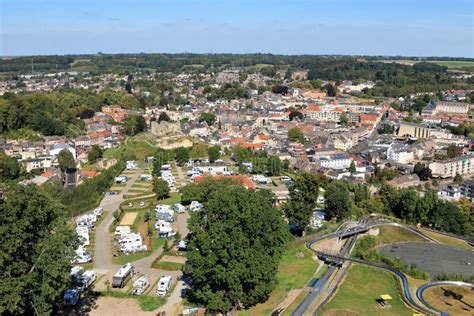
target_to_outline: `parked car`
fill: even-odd
[[[64,294],[63,298],[66,306],[74,306],[78,304],[80,300],[80,291],[76,289],[68,289]]]

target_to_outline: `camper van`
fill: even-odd
[[[149,278],[145,276],[142,276],[136,280],[133,284],[133,289],[132,294],[135,295],[142,295],[150,285],[150,280]]]
[[[99,217],[103,215],[104,209],[101,207],[97,207],[97,208],[93,210],[93,215],[94,213],[96,217]]]
[[[159,237],[164,238],[171,237],[177,234],[176,233],[171,227],[171,225],[170,223],[163,220],[158,220],[156,224],[155,223],[155,228],[157,229],[159,236]]]
[[[177,203],[172,205],[171,209],[178,213],[184,213],[186,209],[185,206],[180,203]]]
[[[79,284],[78,288],[82,291],[86,290],[87,289],[96,281],[97,277],[94,271],[90,270],[86,271],[85,271],[78,280],[78,284]]]
[[[84,268],[80,266],[73,266],[75,267],[71,268],[70,275],[70,279],[72,283],[73,284],[77,284],[80,278],[84,272]]]
[[[141,176],[140,174],[140,179],[141,181],[145,181],[149,182],[152,181],[152,175],[150,174],[142,174]]]
[[[122,183],[126,183],[128,181],[128,177],[126,176],[118,176],[116,177],[115,178],[115,183],[119,184]]]
[[[201,202],[196,201],[192,201],[190,205],[190,211],[195,212],[201,210],[203,208],[203,204],[199,203]]]
[[[174,220],[174,212],[169,205],[157,205],[155,208],[155,219],[158,220],[163,220],[169,222],[173,222]]]
[[[127,282],[133,275],[134,270],[133,266],[129,263],[128,263],[123,266],[114,274],[112,282],[112,287],[115,288],[123,288]]]
[[[131,229],[130,226],[117,226],[114,234],[116,238],[122,238],[122,237],[131,233]]]
[[[171,287],[171,283],[172,277],[170,276],[163,276],[159,279],[156,292],[158,296],[165,296],[170,288]]]
[[[91,262],[92,260],[92,258],[86,249],[81,245],[76,249],[76,257],[74,261],[79,264]]]

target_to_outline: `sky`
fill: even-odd
[[[196,53],[240,53],[315,54],[429,56],[474,57],[474,0],[241,0],[32,0],[0,0],[0,56],[25,55],[120,53],[138,53],[142,52],[169,53],[191,52]]]

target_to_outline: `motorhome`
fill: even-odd
[[[83,263],[87,263],[92,261],[92,258],[86,249],[81,245],[80,244],[76,250],[76,254],[74,262],[81,264]]]
[[[77,284],[78,282],[78,281],[84,272],[84,268],[80,266],[74,266],[71,270],[69,276],[70,274],[70,279],[73,284]]]
[[[143,181],[148,181],[146,182],[152,181],[152,175],[150,174],[143,174],[141,175],[140,176],[140,180]]]
[[[177,234],[176,233],[171,227],[171,225],[170,223],[163,220],[158,220],[155,225],[156,230],[157,229],[159,236],[159,237],[164,238],[171,237]]]
[[[192,201],[190,205],[190,209],[193,213],[194,212],[201,210],[203,208],[203,204],[199,203],[201,202],[196,201]]]
[[[76,220],[76,227],[87,227],[88,229],[92,229],[93,227],[92,219],[87,216],[84,215],[79,217]]]
[[[123,288],[131,277],[133,276],[134,269],[132,265],[129,263],[127,263],[118,270],[114,275],[112,281],[112,287],[115,288]]]
[[[155,208],[155,219],[158,220],[163,220],[169,222],[173,222],[174,220],[174,212],[169,205],[157,205]]]
[[[102,216],[104,211],[102,207],[96,207],[98,208],[94,209],[93,214],[94,214],[98,217]]]
[[[170,276],[163,276],[159,279],[158,283],[156,293],[158,296],[165,296],[170,288],[171,287],[171,283],[172,277]]]
[[[177,246],[178,251],[186,251],[187,249],[186,244],[184,240],[180,240]]]
[[[177,203],[172,205],[171,209],[178,213],[184,213],[186,209],[186,207],[180,203]]]
[[[163,164],[161,167],[161,169],[162,173],[164,171],[171,171],[172,168],[170,164]]]
[[[126,183],[128,181],[128,177],[126,176],[118,176],[116,177],[115,178],[115,183],[120,184],[122,183]]]
[[[137,169],[137,165],[135,161],[126,161],[126,169],[129,170],[133,170]]]
[[[150,286],[150,280],[149,278],[145,276],[142,276],[136,280],[133,284],[133,289],[132,294],[135,295],[142,295]]]
[[[271,183],[271,179],[266,177],[262,175],[254,175],[252,179],[253,181],[254,182],[258,184],[267,184]]]
[[[83,291],[87,289],[96,281],[97,277],[94,271],[90,270],[86,271],[85,271],[78,280],[80,290]]]
[[[131,233],[131,229],[130,226],[117,226],[114,234],[116,238],[121,238],[123,236],[127,235]]]

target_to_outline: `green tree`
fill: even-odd
[[[350,173],[353,174],[356,172],[356,168],[355,163],[356,162],[352,161],[348,170],[349,170]]]
[[[252,157],[252,153],[251,150],[240,145],[235,145],[237,146],[233,146],[231,150],[234,160],[238,162],[239,163],[243,162],[250,161]]]
[[[20,166],[15,158],[7,156],[2,150],[0,153],[0,181],[11,180],[17,179],[19,177],[20,173]]]
[[[288,130],[288,140],[295,142],[304,143],[305,139],[304,135],[300,128],[296,126]]]
[[[463,154],[463,150],[462,147],[458,146],[454,144],[452,144],[448,146],[447,153],[448,158],[454,158],[459,157]]]
[[[335,87],[331,84],[327,84],[324,88],[326,90],[327,96],[331,97],[335,97],[337,95],[337,91]]]
[[[208,154],[209,160],[210,162],[214,162],[219,159],[220,155],[220,146],[215,145],[217,146],[212,146],[208,148]]]
[[[76,165],[73,154],[67,149],[62,149],[59,153],[57,159],[58,159],[58,163],[60,168],[63,172],[70,168],[74,168]]]
[[[349,119],[346,113],[342,113],[340,116],[340,120],[339,123],[344,126],[349,124]]]
[[[267,171],[268,175],[272,176],[276,176],[280,175],[282,169],[282,165],[281,160],[278,156],[271,155],[267,160]]]
[[[89,151],[88,156],[88,160],[90,164],[94,163],[103,156],[103,152],[101,148],[97,145],[93,145]]]
[[[351,208],[351,200],[348,188],[346,183],[341,181],[333,181],[327,185],[324,196],[325,200],[326,212],[329,218],[335,218],[340,219],[344,218],[348,215]]]
[[[78,243],[77,236],[68,223],[67,212],[64,206],[55,201],[38,187],[34,186],[12,186],[5,191],[5,197],[0,204],[0,228],[3,236],[0,248],[0,283],[2,291],[0,298],[0,309],[4,315],[46,315],[57,314],[63,303],[62,295],[70,284],[69,273],[71,266],[71,261],[74,257],[74,250]]]
[[[182,166],[188,162],[190,158],[190,151],[188,148],[182,147],[177,147],[179,148],[174,149],[175,157],[175,159],[178,165],[181,166]]]
[[[168,183],[164,180],[160,178],[154,176],[153,181],[153,191],[156,195],[157,199],[161,200],[166,198],[169,197],[170,191],[170,189]]]
[[[425,166],[426,165],[422,162],[417,162],[414,167],[414,173],[418,175],[422,172]]]
[[[199,212],[193,213],[189,221],[188,250],[188,260],[184,271],[192,280],[190,287],[190,299],[194,302],[202,304],[212,311],[227,312],[238,307],[247,308],[266,300],[276,284],[276,275],[287,237],[285,224],[280,213],[272,204],[266,194],[262,195],[252,190],[247,190],[241,187],[218,185],[204,202],[205,207]]]
[[[194,145],[190,153],[190,157],[193,159],[202,159],[208,157],[208,149],[207,145],[202,143],[199,143]]]
[[[203,112],[200,114],[199,121],[200,122],[206,122],[209,126],[213,125],[216,119],[215,115],[213,113],[207,112]]]
[[[129,136],[133,136],[139,133],[144,131],[146,128],[146,123],[144,118],[140,115],[133,113],[127,117],[127,118],[124,123],[124,130],[125,134]]]
[[[453,182],[457,184],[461,184],[463,182],[463,178],[462,175],[461,175],[458,173],[456,173],[455,178],[454,176]]]
[[[158,118],[158,123],[161,123],[163,121],[170,122],[171,120],[166,112],[161,112]]]
[[[298,177],[297,177],[292,188],[290,186],[289,199],[284,208],[284,212],[290,223],[296,225],[297,230],[296,233],[301,234],[309,223],[310,218],[317,205],[320,183],[320,179],[318,175],[310,173],[303,173]]]

